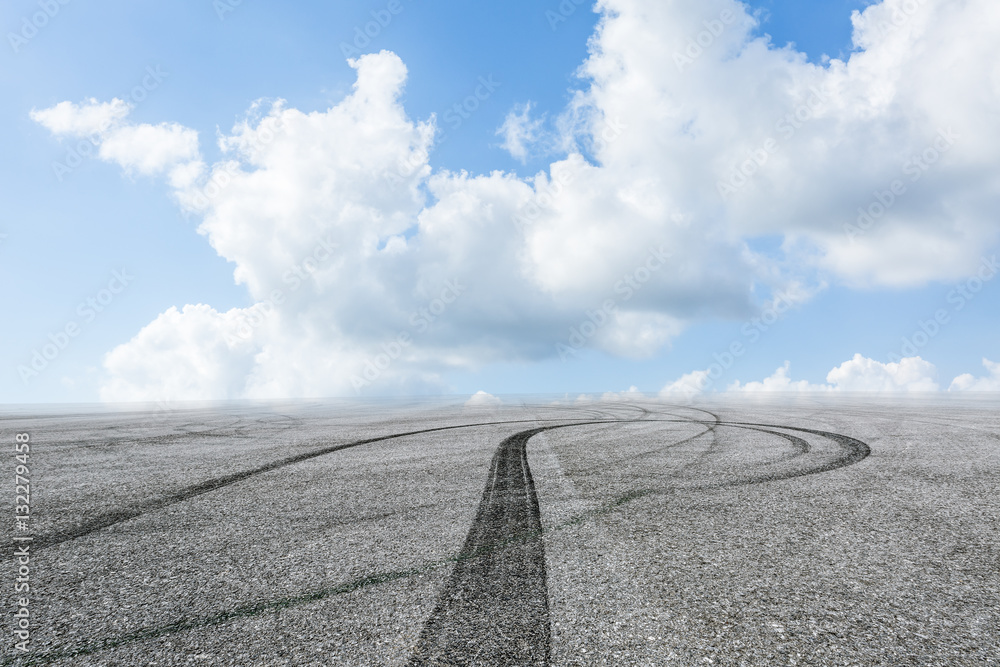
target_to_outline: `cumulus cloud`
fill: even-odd
[[[627,391],[617,392],[605,392],[600,399],[603,402],[607,402],[630,401],[643,398],[644,394],[635,386],[631,386]]]
[[[883,363],[856,354],[852,359],[831,370],[826,379],[828,384],[812,384],[806,381],[792,381],[790,373],[790,363],[786,361],[784,365],[763,381],[743,383],[736,381],[728,387],[726,391],[748,393],[768,393],[791,392],[805,393],[828,392],[910,393],[939,391],[939,387],[935,380],[937,373],[935,366],[919,357],[904,358],[899,363]]]
[[[899,363],[884,363],[856,354],[852,359],[831,370],[826,377],[827,384],[813,384],[804,380],[792,381],[789,361],[764,380],[744,383],[737,381],[727,386],[727,391],[741,393],[823,393],[828,392],[883,393],[923,393],[938,392],[941,388],[937,382],[937,369],[933,364],[919,357],[902,358]],[[983,364],[988,372],[987,376],[978,378],[970,374],[964,374],[954,378],[948,391],[958,392],[962,391],[987,392],[1000,391],[1000,364],[983,358]],[[712,384],[708,371],[694,371],[665,386],[659,394],[665,398],[688,397],[702,393]]]
[[[353,93],[332,109],[307,114],[277,103],[266,110],[258,105],[219,142],[228,158],[202,172],[194,159],[175,168],[171,176],[180,205],[204,217],[199,230],[221,256],[234,263],[236,281],[246,286],[257,306],[224,316],[190,309],[166,313],[145,332],[108,355],[106,399],[141,397],[161,386],[174,398],[212,394],[253,397],[397,391],[441,390],[441,371],[508,359],[538,359],[553,356],[589,316],[612,302],[585,343],[625,356],[649,356],[666,344],[705,303],[719,312],[738,312],[749,305],[750,286],[694,255],[729,254],[734,264],[750,271],[737,245],[718,246],[683,226],[658,231],[654,210],[644,211],[635,190],[593,194],[601,179],[598,170],[576,153],[553,165],[553,171],[567,176],[556,194],[551,172],[526,181],[511,174],[433,173],[428,163],[434,122],[413,122],[398,102],[407,71],[397,56],[384,52],[351,61],[359,74]],[[231,335],[260,310],[271,312],[265,326],[254,326],[237,359],[218,352],[246,381],[234,384],[221,362],[191,376],[201,389],[160,378],[204,366],[193,341],[205,336]],[[601,229],[601,210],[581,210],[591,203],[610,214],[623,203],[638,210],[633,222],[638,247]],[[590,228],[581,231],[601,247],[576,242],[550,249],[554,235],[572,216]],[[514,219],[538,199],[540,190],[553,194],[545,215],[520,228]],[[163,346],[161,358],[192,357],[188,364],[139,363],[158,354],[156,345]],[[190,157],[180,149],[156,160],[156,164]],[[178,339],[152,333],[171,328],[191,333]],[[672,248],[681,243],[691,246],[683,259],[675,260]]]
[[[711,384],[711,379],[707,370],[705,371],[694,371],[684,375],[676,380],[665,385],[659,395],[663,398],[691,397],[704,391]]]
[[[124,398],[162,383],[180,398],[326,394],[440,387],[442,372],[498,361],[550,358],[590,321],[585,344],[619,356],[647,357],[664,349],[692,322],[715,318],[745,319],[760,309],[756,296],[793,287],[806,298],[829,283],[906,286],[971,274],[985,248],[997,242],[996,211],[1000,202],[1000,125],[1000,80],[987,65],[1000,57],[1000,6],[986,0],[883,0],[854,15],[855,54],[820,66],[754,35],[755,21],[738,1],[601,0],[602,18],[580,72],[584,84],[555,124],[567,153],[535,176],[435,171],[431,162],[435,120],[412,121],[399,101],[408,72],[399,57],[385,51],[351,60],[358,80],[347,98],[323,112],[257,104],[219,143],[226,159],[212,166],[202,165],[193,131],[173,125],[128,125],[120,103],[61,104],[32,116],[58,135],[101,131],[101,156],[139,173],[166,173],[182,208],[203,218],[199,229],[219,254],[235,265],[235,278],[270,315],[234,357],[213,341],[219,372],[193,373],[205,360],[183,339],[141,334],[108,356],[108,394]],[[856,357],[827,381],[838,387],[931,386],[917,362],[867,366]],[[184,308],[160,316],[192,336],[218,337],[233,323],[223,315]],[[502,134],[513,153],[525,155],[541,130],[525,106],[509,117]],[[143,363],[146,355],[188,359],[191,383],[159,381],[170,369]],[[754,239],[781,237],[781,258],[754,251]],[[664,247],[669,257],[651,269],[650,254]],[[797,387],[786,371],[769,385]],[[449,281],[461,290],[442,300]]]
[[[1000,142],[1000,126],[990,120],[1000,106],[1000,92],[992,66],[1000,47],[990,36],[1000,25],[1000,7],[986,0],[955,3],[944,0],[883,0],[854,15],[854,40],[859,49],[847,61],[833,60],[824,66],[812,64],[792,49],[777,49],[753,34],[754,22],[740,2],[722,0],[691,3],[644,0],[607,0],[599,4],[606,12],[584,71],[594,83],[585,94],[602,119],[620,117],[632,129],[597,152],[602,164],[617,171],[630,169],[656,181],[655,191],[668,193],[705,228],[745,238],[766,234],[780,235],[796,261],[852,285],[912,285],[964,276],[974,269],[984,248],[998,239],[991,211],[998,202],[998,166],[988,158]],[[858,225],[859,208],[875,213],[863,234],[849,237],[848,225]]]
[[[484,391],[477,391],[470,399],[465,402],[464,407],[469,408],[498,408],[503,404],[502,400]]]
[[[174,166],[197,162],[199,155],[197,133],[176,123],[169,124],[165,123],[156,126],[145,124],[124,126],[110,133],[101,143],[98,155],[105,160],[115,162],[128,171],[134,170],[144,175],[154,175],[159,174]]]
[[[130,341],[116,348],[106,356],[105,365],[112,378],[101,390],[101,399],[109,401],[154,401],[175,399],[194,400],[209,400],[221,397],[243,395],[258,349],[253,342],[234,335],[244,313],[238,309],[221,313],[206,305],[188,305],[181,310],[170,308],[145,327]]]
[[[932,392],[940,390],[936,380],[937,372],[934,365],[918,356],[901,359],[899,363],[882,363],[856,354],[850,361],[846,361],[827,375],[827,382],[840,391],[855,392],[880,392],[885,393],[908,392]]]
[[[529,102],[516,108],[509,113],[501,127],[497,131],[497,136],[502,136],[504,140],[502,146],[507,151],[515,158],[522,162],[526,161],[532,145],[538,142],[541,136],[543,119],[531,119],[532,103]]]
[[[158,125],[126,123],[126,119],[132,107],[118,98],[106,103],[91,99],[79,105],[64,101],[50,108],[31,112],[31,118],[51,131],[54,135],[90,138],[98,148],[98,156],[105,161],[117,163],[128,173],[136,172],[148,176],[158,175],[169,171],[172,185],[191,181],[201,167],[197,132],[175,123],[163,123]]]
[[[731,392],[756,393],[801,392],[830,391],[832,387],[825,385],[814,385],[804,381],[792,381],[790,375],[790,362],[786,361],[783,367],[779,368],[769,377],[759,382],[749,382],[742,385],[738,380],[726,389]]]
[[[113,128],[127,116],[131,109],[129,104],[117,98],[103,104],[92,98],[79,105],[66,101],[59,103],[48,109],[31,111],[30,117],[55,135],[79,137],[102,134]]]
[[[990,361],[989,359],[983,358],[983,364],[988,372],[987,376],[978,378],[970,374],[964,374],[957,377],[953,380],[948,391],[962,391],[989,392],[1000,391],[1000,363]]]

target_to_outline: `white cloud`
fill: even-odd
[[[804,380],[793,381],[788,360],[770,376],[760,381],[742,382],[736,381],[727,386],[726,391],[736,393],[824,393],[831,392],[884,393],[904,393],[937,392],[940,388],[936,381],[937,373],[935,366],[919,357],[904,358],[899,363],[884,363],[856,354],[852,359],[831,370],[826,377],[827,384],[813,384]],[[714,383],[709,370],[692,372],[666,385],[659,394],[662,398],[689,397],[709,391]]]
[[[733,392],[756,393],[803,392],[829,391],[833,388],[826,385],[813,385],[805,381],[792,381],[790,377],[790,363],[786,361],[783,367],[777,369],[774,374],[760,382],[749,382],[743,385],[738,381],[727,387],[727,391]]]
[[[253,354],[232,356],[215,341],[217,372],[199,372],[200,353],[183,339],[142,334],[108,357],[109,392],[119,396],[168,382],[174,398],[349,394],[353,381],[393,342],[409,336],[369,389],[440,387],[440,373],[497,361],[548,358],[610,298],[616,307],[587,344],[618,356],[644,357],[663,349],[692,322],[716,318],[745,319],[759,309],[756,296],[792,287],[806,299],[826,283],[908,286],[970,274],[979,267],[979,256],[998,239],[994,213],[1000,206],[999,80],[984,64],[1000,60],[1000,6],[987,0],[883,0],[855,16],[855,41],[863,50],[823,67],[753,36],[754,21],[737,0],[678,3],[659,0],[601,0],[602,19],[581,72],[586,82],[555,126],[564,133],[552,145],[580,146],[531,179],[503,173],[480,175],[432,170],[434,120],[412,121],[399,101],[407,70],[396,55],[383,51],[351,61],[358,78],[352,93],[331,109],[306,113],[279,103],[265,111],[259,104],[219,142],[227,159],[210,167],[202,165],[193,131],[174,125],[127,125],[119,102],[57,105],[32,116],[56,134],[85,134],[111,118],[111,129],[101,135],[101,156],[140,173],[166,173],[182,207],[203,216],[200,230],[259,304],[281,297],[268,324],[253,330]],[[881,365],[856,358],[834,371],[835,387],[930,387],[922,362]],[[150,328],[176,326],[197,336],[219,336],[230,325],[225,316],[184,309]],[[502,134],[514,154],[526,155],[541,130],[526,106],[509,117]],[[906,187],[876,223],[851,242],[844,229],[897,179]],[[765,164],[723,200],[718,187],[755,155]],[[905,162],[932,150],[942,130],[956,138],[924,171]],[[756,238],[781,237],[781,259],[752,250]],[[147,355],[175,359],[191,381],[146,360]],[[461,297],[436,306],[447,280],[463,284]],[[651,248],[666,248],[671,256],[652,271],[647,266]],[[722,30],[698,47],[706,21],[718,21]],[[919,8],[895,29],[882,25],[911,6]],[[785,373],[772,376],[770,386],[800,387]],[[677,59],[692,44],[702,51],[689,62]]]
[[[197,164],[199,159],[198,136],[196,132],[175,123],[170,124],[164,123],[156,126],[145,124],[123,126],[109,133],[100,145],[99,156],[105,160],[115,162],[128,171],[133,169],[144,175],[153,175],[161,173],[172,167],[192,163]]]
[[[792,381],[790,374],[790,363],[786,361],[783,367],[779,368],[769,377],[761,381],[743,384],[737,381],[726,388],[729,392],[760,393],[795,392],[802,393],[829,392],[892,393],[934,392],[940,389],[935,380],[937,374],[935,366],[919,357],[904,358],[898,363],[882,363],[856,354],[853,358],[830,371],[826,379],[828,384],[812,384],[806,381]]]
[[[406,69],[395,55],[384,53],[357,60],[358,82],[352,95],[328,111],[306,114],[279,104],[238,125],[219,144],[232,157],[177,191],[181,204],[204,215],[200,230],[219,254],[236,265],[235,276],[261,304],[277,293],[282,301],[272,327],[255,335],[262,346],[246,384],[236,395],[252,396],[350,393],[360,384],[365,392],[440,387],[440,371],[505,359],[534,359],[555,355],[557,343],[568,341],[572,329],[608,299],[616,299],[616,309],[588,343],[623,356],[650,356],[682,330],[693,303],[709,299],[712,290],[730,293],[724,309],[739,309],[749,298],[745,282],[712,274],[684,285],[677,278],[701,273],[691,251],[683,264],[673,260],[652,219],[642,222],[636,233],[647,245],[636,248],[623,239],[602,241],[603,252],[577,245],[544,256],[537,243],[548,244],[549,228],[577,214],[580,195],[598,184],[594,168],[576,154],[555,166],[581,175],[564,198],[559,195],[554,219],[520,231],[511,219],[550,178],[540,175],[532,184],[503,173],[480,176],[442,172],[431,175],[427,161],[434,125],[410,122],[397,100]],[[413,339],[384,369],[364,374],[388,343],[403,334]],[[463,286],[460,297],[423,317],[451,280]],[[334,373],[302,358],[304,347],[319,359],[337,359]],[[584,220],[595,240],[604,235],[597,211]],[[611,192],[604,207],[614,210],[618,196]],[[703,255],[719,251],[713,244],[701,243]],[[420,185],[425,185],[435,202],[428,206]],[[121,375],[121,365],[108,366],[114,377]],[[683,229],[679,234],[698,242],[695,234]],[[657,312],[665,306],[679,314]]]
[[[693,371],[672,382],[667,384],[660,392],[661,398],[691,397],[704,391],[711,383],[711,379],[708,371]]]
[[[964,374],[957,377],[953,380],[948,391],[965,391],[988,392],[1000,391],[1000,363],[994,362],[984,358],[982,363],[988,372],[988,376],[977,378],[970,374]]]
[[[1000,56],[1000,43],[992,37],[1000,28],[1000,5],[986,0],[956,3],[945,0],[883,0],[855,17],[855,41],[865,49],[826,67],[809,63],[801,55],[752,37],[753,23],[742,4],[733,0],[679,3],[644,0],[606,0],[600,4],[606,15],[584,70],[594,83],[586,95],[597,119],[620,117],[631,129],[597,153],[604,168],[654,180],[653,190],[669,198],[707,234],[718,233],[741,238],[780,234],[796,265],[829,273],[848,284],[905,286],[960,277],[974,270],[984,249],[998,240],[993,212],[1000,201],[1000,165],[990,159],[1000,147],[1000,126],[993,120],[1000,105],[1000,91],[988,65]],[[873,227],[852,242],[844,229],[897,180],[906,188]],[[723,201],[718,189],[743,167],[754,173]],[[692,62],[674,66],[675,57],[699,37],[704,44]],[[726,10],[736,17],[714,38],[703,22],[717,20]],[[943,152],[933,146],[950,127],[954,144]],[[925,153],[926,171],[910,160]],[[756,155],[762,167],[746,162]],[[895,19],[903,26],[889,29]]]
[[[471,397],[463,406],[467,408],[488,408],[492,409],[500,407],[503,403],[501,399],[486,392],[482,391],[479,391]]]
[[[501,127],[497,130],[496,134],[503,137],[504,141],[502,147],[514,157],[522,162],[526,161],[532,145],[538,142],[541,136],[543,119],[531,119],[532,103],[529,102],[516,108],[509,113]]]
[[[882,363],[856,354],[853,359],[830,371],[826,380],[839,391],[854,392],[879,392],[883,393],[906,392],[932,392],[940,390],[936,380],[937,372],[935,366],[919,357],[903,358],[899,363]]]
[[[605,392],[601,397],[600,401],[607,402],[632,401],[638,399],[642,399],[645,395],[635,386],[631,386],[627,391],[617,392]]]
[[[149,176],[170,172],[171,184],[175,186],[192,181],[200,172],[201,167],[197,132],[175,123],[164,123],[157,125],[125,123],[132,106],[117,98],[107,103],[100,103],[93,98],[80,105],[64,101],[50,108],[31,112],[31,118],[55,134],[90,138],[98,149],[98,156],[105,161],[117,163],[128,173],[136,172]]]
[[[105,367],[112,377],[101,390],[101,400],[110,401],[208,400],[221,397],[244,395],[248,377],[254,365],[254,355],[260,349],[250,340],[235,335],[245,313],[238,308],[221,314],[207,305],[188,305],[181,310],[170,308],[145,327],[130,341],[112,350],[105,359]]]
[[[131,109],[129,104],[117,98],[103,104],[92,98],[79,105],[66,101],[59,103],[48,109],[30,111],[30,117],[54,134],[78,137],[103,134],[113,128],[127,116]]]

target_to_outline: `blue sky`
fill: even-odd
[[[322,113],[350,95],[359,73],[345,62],[342,47],[380,15],[385,23],[357,53],[394,52],[409,72],[399,103],[414,123],[436,115],[439,134],[429,159],[431,170],[484,176],[497,169],[526,180],[566,156],[551,145],[575,91],[587,91],[591,83],[579,74],[599,19],[587,2],[553,22],[558,2],[459,3],[400,0],[398,14],[389,13],[390,2],[278,3],[247,0],[234,7],[206,0],[48,4],[59,9],[35,31],[24,27],[43,11],[39,2],[10,0],[0,10],[6,41],[0,52],[0,118],[6,159],[0,163],[1,230],[0,255],[6,325],[0,334],[0,400],[7,402],[90,402],[103,398],[150,398],[157,376],[144,377],[131,395],[124,379],[110,392],[110,376],[133,378],[128,368],[105,366],[105,354],[129,341],[171,307],[206,303],[218,312],[252,307],[257,298],[232,278],[236,264],[218,255],[211,233],[199,233],[200,216],[180,207],[164,175],[126,169],[110,160],[84,156],[76,166],[57,174],[53,167],[86,140],[61,135],[30,114],[65,102],[129,100],[129,124],[175,123],[198,133],[201,160],[209,166],[225,157],[215,140],[232,129],[256,100],[284,99],[286,108]],[[557,357],[551,334],[509,343],[484,324],[472,327],[486,352],[457,363],[447,359],[448,338],[444,333],[390,383],[365,386],[365,393],[440,392],[461,394],[619,391],[634,386],[651,393],[690,372],[708,368],[719,351],[747,337],[740,331],[778,285],[797,281],[809,296],[762,334],[714,385],[761,380],[789,361],[794,379],[823,384],[829,371],[857,355],[885,364],[935,311],[947,310],[949,323],[916,352],[934,365],[942,389],[960,374],[983,375],[982,358],[1000,360],[997,320],[1000,291],[990,280],[960,312],[947,297],[979,268],[968,259],[996,253],[995,238],[981,234],[938,271],[927,269],[914,279],[860,279],[847,269],[808,266],[789,244],[790,232],[770,230],[739,235],[748,246],[774,262],[775,284],[745,284],[757,301],[741,308],[706,305],[653,350],[633,353],[619,344],[589,345],[566,362]],[[825,55],[846,60],[853,53],[851,13],[874,3],[828,0],[807,3],[772,0],[749,3],[747,12],[760,22],[741,43],[768,33],[775,48],[792,43],[808,62],[827,68]],[[528,102],[542,140],[521,160],[508,149],[498,128]],[[37,373],[26,379],[17,369],[74,322],[80,331]],[[91,321],[78,305],[96,297],[122,268],[131,279]],[[499,85],[455,128],[448,111],[474,93],[484,78]],[[276,392],[350,394],[346,386],[290,383]],[[166,398],[237,398],[247,394],[221,391],[222,382],[198,391],[173,393]],[[947,180],[984,167],[974,161],[933,182],[947,196]],[[352,311],[351,318],[381,319],[379,299],[368,299],[369,313]],[[726,57],[696,62],[711,80],[710,67],[726,67]],[[548,323],[520,322],[514,314],[512,328],[548,330]],[[919,253],[898,262],[928,263]],[[601,303],[603,290],[596,289],[587,303]],[[388,324],[382,336],[391,338],[399,324]],[[873,175],[872,189],[889,183]],[[585,150],[586,159],[598,164],[601,158]],[[586,319],[569,315],[563,325]],[[414,225],[402,237],[421,234]]]

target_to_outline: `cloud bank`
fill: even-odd
[[[905,358],[897,363],[882,363],[856,354],[853,358],[830,371],[826,379],[828,384],[817,385],[791,379],[789,361],[769,377],[761,381],[742,384],[738,381],[727,387],[727,391],[749,393],[800,392],[916,393],[937,392],[940,388],[936,381],[937,370],[934,365],[918,357]]]
[[[661,351],[691,323],[711,318],[743,318],[776,291],[808,293],[827,283],[907,287],[969,275],[998,237],[994,216],[1000,202],[1000,126],[995,122],[1000,106],[1000,5],[984,0],[885,0],[853,15],[855,52],[846,60],[812,65],[803,55],[754,36],[755,20],[734,1],[600,0],[601,21],[580,71],[583,85],[558,121],[559,138],[543,137],[527,106],[513,110],[500,134],[514,155],[529,156],[537,139],[566,149],[547,171],[533,175],[453,173],[432,168],[437,119],[412,120],[399,101],[408,72],[399,57],[386,51],[349,61],[358,72],[354,90],[325,112],[257,105],[218,143],[227,158],[215,165],[204,165],[195,131],[173,123],[131,124],[123,101],[62,103],[31,115],[56,135],[96,137],[99,157],[135,174],[166,177],[180,207],[201,217],[200,231],[219,255],[235,264],[234,279],[246,287],[256,306],[221,313],[204,304],[169,309],[107,356],[104,400],[266,397],[406,392],[443,388],[442,373],[492,362],[550,358],[586,327],[585,344],[617,356],[646,357]],[[919,362],[875,366],[856,356],[827,381],[838,387],[929,387],[933,383]],[[781,238],[779,255],[754,251],[757,238]],[[646,264],[651,249],[666,248],[670,257],[653,271]],[[780,371],[756,387],[800,386]]]
[[[964,374],[954,379],[949,387],[949,391],[958,391],[989,392],[1000,391],[1000,363],[991,361],[988,359],[983,359],[983,364],[989,373],[986,377],[977,378],[970,374]]]
[[[834,392],[890,394],[939,392],[941,388],[937,381],[938,373],[934,365],[918,356],[901,359],[898,363],[884,363],[856,354],[852,359],[831,370],[826,377],[827,384],[813,384],[803,380],[797,381],[792,379],[790,370],[791,364],[787,361],[770,376],[760,381],[745,382],[736,381],[725,387],[727,392],[750,394],[777,393],[821,393]],[[692,372],[666,384],[660,392],[662,398],[690,397],[712,390],[714,379],[709,370]],[[987,376],[977,378],[970,374],[959,375],[949,385],[949,392],[985,392],[1000,391],[1000,364],[984,358],[983,363],[988,372]]]

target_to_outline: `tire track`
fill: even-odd
[[[493,457],[489,477],[475,519],[460,553],[458,561],[433,613],[425,626],[409,663],[410,667],[465,664],[512,665],[548,665],[550,650],[549,607],[540,511],[527,457],[526,445],[530,437],[555,427],[543,427],[520,432],[504,440]]]
[[[227,624],[234,620],[279,612],[284,609],[420,575],[442,566],[455,564],[452,579],[462,579],[456,573],[460,568],[474,574],[485,569],[471,567],[476,562],[488,558],[495,552],[527,554],[527,562],[538,561],[531,549],[536,547],[542,558],[541,585],[546,592],[544,599],[544,618],[548,617],[547,587],[544,578],[544,553],[541,539],[545,533],[573,528],[587,520],[611,514],[626,505],[642,498],[672,495],[672,489],[649,489],[632,491],[594,510],[547,529],[541,527],[539,507],[526,457],[526,447],[530,438],[544,431],[611,422],[602,421],[578,421],[534,428],[506,438],[495,454],[488,483],[473,527],[459,556],[440,561],[432,561],[410,570],[372,573],[338,585],[284,598],[254,601],[236,608],[203,616],[184,616],[174,622],[113,636],[106,636],[75,646],[54,646],[44,653],[34,655],[29,664],[46,664],[62,659],[94,654],[118,647],[201,628]],[[548,664],[549,625],[547,621],[528,630],[527,635],[535,644],[504,634],[506,662],[495,660],[496,654],[487,651],[479,636],[463,642],[474,649],[465,654],[453,654],[451,662],[430,662],[428,656],[415,653],[410,665],[443,664],[470,664],[501,665]],[[792,430],[827,437],[842,446],[845,454],[816,468],[795,471],[788,474],[750,479],[736,483],[706,486],[706,490],[785,479],[828,471],[863,460],[871,452],[866,444],[849,436],[818,430],[776,425],[724,422],[713,415],[713,422],[690,419],[644,421],[689,423],[740,428],[756,427]],[[448,426],[396,434],[339,445],[275,462],[268,469],[290,464],[291,459],[304,460],[349,447],[422,433],[483,426],[568,420],[536,420],[517,420]],[[511,566],[515,585],[528,590],[532,600],[539,601],[539,576],[516,578],[521,567],[514,558],[498,561]],[[495,525],[497,521],[479,521],[481,517],[513,517],[522,530],[506,528],[502,539],[490,531],[476,530],[477,523],[481,526]],[[496,507],[496,502],[485,503],[488,496],[503,505],[504,490],[517,489],[520,484],[521,510],[511,513],[510,508]],[[522,602],[508,591],[491,601],[521,613]],[[508,656],[512,653],[542,655],[539,646],[545,646],[544,657],[534,663]],[[431,631],[434,615],[424,628],[429,648],[441,647]],[[453,600],[462,603],[466,597],[442,594],[438,608]],[[521,545],[537,545],[517,552],[510,549]],[[633,423],[629,419],[614,423]],[[249,470],[244,479],[255,473]],[[543,609],[538,601],[535,610]],[[3,665],[14,664],[8,659]],[[780,433],[764,431],[782,437]]]
[[[489,477],[474,521],[454,569],[414,649],[408,667],[447,665],[486,665],[499,667],[549,664],[551,636],[542,527],[539,506],[527,458],[527,442],[534,436],[545,431],[591,424],[581,423],[524,430],[504,440],[493,457]],[[710,487],[717,488],[748,485],[820,473],[857,462],[871,453],[867,445],[848,436],[810,429],[760,424],[720,422],[716,416],[712,427],[725,426],[777,436],[792,445],[792,454],[772,463],[809,454],[811,445],[803,438],[771,429],[780,428],[830,437],[844,448],[846,454],[815,468],[766,475]],[[694,421],[690,420],[648,420],[653,421]]]
[[[376,437],[330,446],[281,459],[247,470],[207,480],[161,497],[127,508],[112,510],[76,526],[36,536],[32,547],[38,550],[70,541],[165,508],[192,498],[230,486],[259,475],[332,453],[355,447],[416,435],[467,428],[523,423],[537,423],[538,419],[467,424],[430,428]],[[1,560],[14,560],[11,548]]]
[[[715,436],[715,426],[703,426],[705,430],[681,440],[672,442],[665,445],[660,445],[650,449],[640,451],[633,454],[620,454],[613,462],[619,464],[627,462],[634,463],[643,459],[647,459],[673,449],[695,441],[710,433]],[[590,473],[606,468],[609,462],[602,462],[589,466],[575,469],[575,473],[581,473],[585,474]],[[711,447],[712,443],[708,445]]]
[[[245,423],[246,419],[241,417],[225,424],[185,431],[186,428],[199,425],[197,421],[174,426],[173,431],[152,435],[129,435],[139,424],[112,427],[109,429],[113,435],[105,435],[84,440],[75,439],[65,442],[48,443],[55,451],[62,452],[79,449],[109,450],[119,447],[139,445],[163,445],[195,437],[248,438],[260,436],[261,432],[254,427],[240,425]],[[263,429],[272,428],[280,433],[302,424],[302,419],[277,414],[287,420],[270,422],[260,418],[254,421]]]
[[[716,439],[711,446],[690,462],[677,468],[672,476],[676,477],[681,473],[704,464],[717,449],[718,442],[716,429],[722,427],[737,428],[750,431],[755,431],[775,436],[788,442],[792,446],[792,451],[773,460],[759,465],[764,466],[772,466],[807,455],[811,450],[809,443],[805,440],[796,436],[772,430],[747,426],[742,426],[720,422],[710,425],[706,422]],[[751,482],[737,481],[722,486],[738,486]],[[699,488],[720,488],[718,484],[710,487],[696,487]],[[791,476],[798,476],[797,472]]]
[[[548,665],[551,651],[551,638],[545,558],[540,509],[527,456],[527,442],[538,433],[574,426],[632,422],[638,420],[614,419],[540,427],[519,432],[502,441],[492,459],[490,473],[474,520],[450,577],[422,631],[408,665],[412,667],[467,664],[505,666]],[[638,408],[642,419],[650,413],[643,408]]]
[[[641,420],[651,413],[639,407],[641,416],[636,420],[615,419],[540,427],[519,432],[502,441],[492,459],[490,471],[477,513],[451,575],[422,631],[408,665],[414,667],[441,665],[479,665],[502,666],[549,665],[551,638],[545,558],[540,509],[527,457],[527,442],[537,434],[558,429],[584,425],[631,423]]]
[[[759,483],[789,479],[806,474],[818,474],[831,471],[858,463],[868,457],[871,453],[870,447],[865,443],[852,437],[837,433],[820,430],[778,425],[734,422],[735,425],[789,430],[818,435],[833,441],[841,446],[843,453],[820,466],[799,474],[791,473],[783,475],[779,474],[764,476],[753,483]]]
[[[705,490],[766,483],[791,479],[803,476],[828,472],[852,465],[866,459],[871,453],[871,448],[865,443],[852,437],[828,431],[780,425],[740,422],[696,422],[707,426],[739,428],[759,431],[777,436],[790,442],[797,451],[783,460],[787,461],[806,455],[811,451],[808,442],[801,438],[769,429],[780,429],[796,431],[824,437],[840,445],[842,454],[833,457],[820,465],[803,470],[794,470],[766,474],[726,483],[691,487]],[[694,420],[660,420],[645,420],[651,422],[688,423]],[[697,460],[677,470],[687,469],[700,462]],[[713,449],[709,448],[698,459],[705,458]]]

